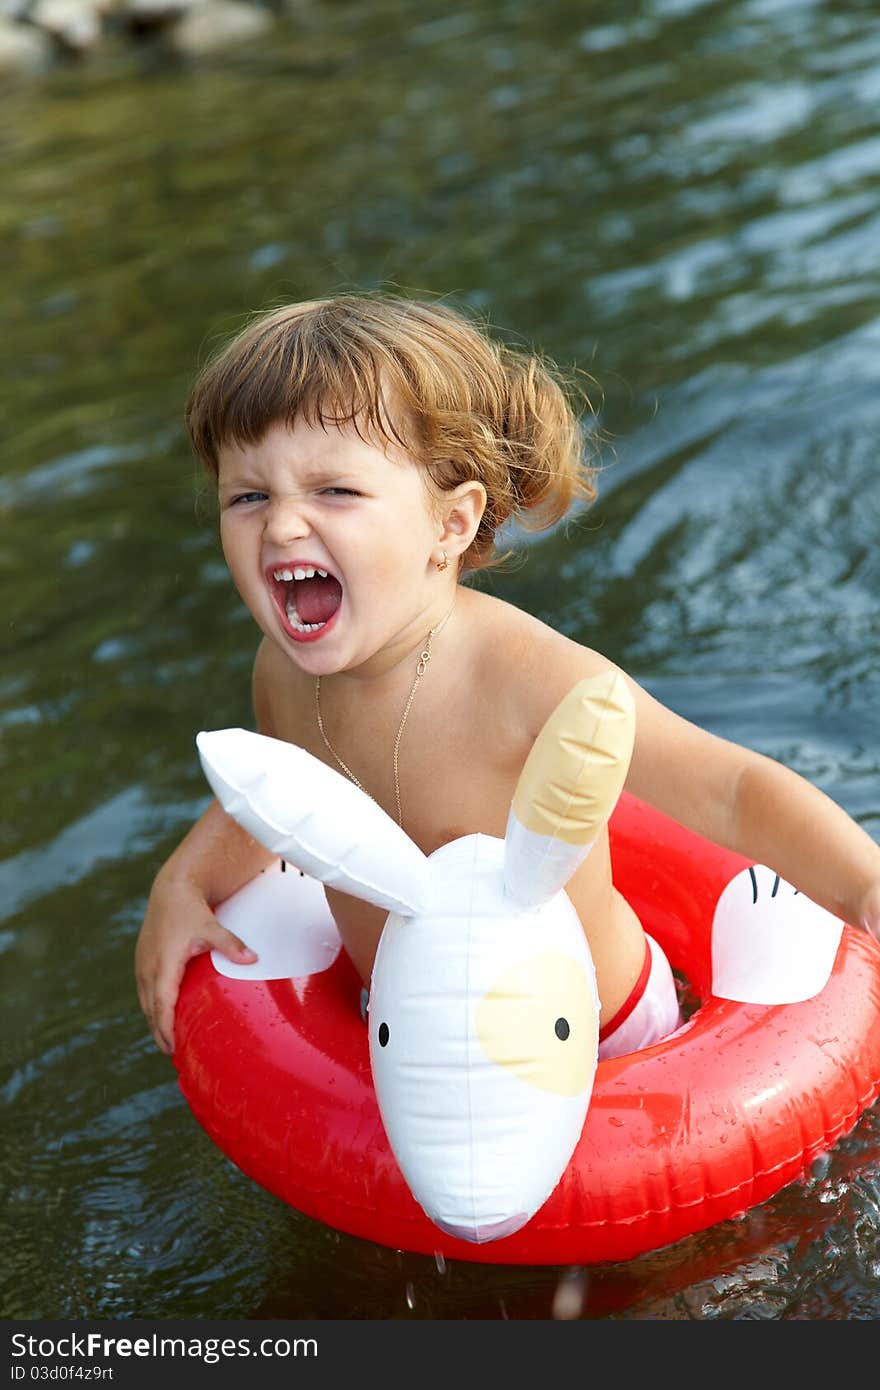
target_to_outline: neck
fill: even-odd
[[[447,623],[452,611],[451,606],[442,617],[430,627],[419,650],[414,676],[393,743],[392,758],[396,813],[398,824],[403,825],[399,770],[399,753],[401,741],[412,704],[420,684],[426,673],[433,654],[433,639]],[[320,697],[321,677],[317,676],[315,683],[315,713],[319,732],[328,752],[339,767],[360,789],[372,794],[359,780],[357,775],[343,759],[327,734],[322,714]],[[396,669],[401,665],[398,661]]]
[[[436,638],[447,629],[453,618],[458,596],[457,585],[410,622],[385,646],[361,665],[320,678],[322,687],[346,685],[350,682],[358,682],[362,695],[366,684],[377,696],[411,680],[416,664],[430,633]]]

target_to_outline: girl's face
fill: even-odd
[[[399,449],[362,440],[352,425],[322,427],[298,418],[291,427],[278,422],[256,445],[229,445],[220,453],[218,485],[221,514],[220,530],[225,559],[240,595],[263,633],[288,653],[300,668],[318,676],[366,665],[380,670],[384,651],[389,661],[409,650],[442,615],[450,581],[437,571],[442,523],[421,469]]]

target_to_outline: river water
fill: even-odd
[[[838,800],[875,838],[880,834],[880,472],[880,18],[859,0],[628,0],[618,3],[315,3],[254,44],[187,66],[119,52],[7,90],[0,114],[0,222],[3,658],[0,686],[3,770],[1,891],[4,1317],[629,1318],[880,1318],[880,1111],[876,1105],[808,1177],[750,1215],[631,1263],[579,1271],[442,1264],[342,1236],[296,1214],[244,1178],[197,1127],[138,1012],[131,967],[151,874],[208,799],[192,743],[198,728],[250,723],[248,674],[257,636],[221,565],[214,517],[181,432],[182,402],[209,345],[259,306],[340,289],[394,285],[448,296],[596,379],[606,466],[591,523],[530,542],[524,566],[494,578],[495,590],[613,658],[680,714],[786,762]]]

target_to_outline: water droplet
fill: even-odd
[[[574,1269],[565,1275],[558,1284],[554,1294],[552,1308],[552,1317],[557,1320],[573,1320],[579,1318],[583,1311],[586,1286],[585,1272],[581,1269]]]

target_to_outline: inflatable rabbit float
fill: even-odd
[[[392,819],[360,789],[301,748],[237,728],[199,734],[196,744],[207,777],[223,808],[264,845],[314,879],[389,910],[372,974],[369,1019],[370,1058],[380,1111],[393,1153],[417,1201],[441,1230],[477,1243],[516,1232],[542,1206],[567,1166],[586,1118],[597,1061],[599,1007],[593,965],[584,934],[564,886],[585,858],[616,803],[628,769],[634,737],[634,704],[622,676],[615,671],[579,682],[556,708],[536,740],[516,786],[504,840],[479,834],[462,837],[426,857]],[[325,965],[335,949],[328,941]]]

